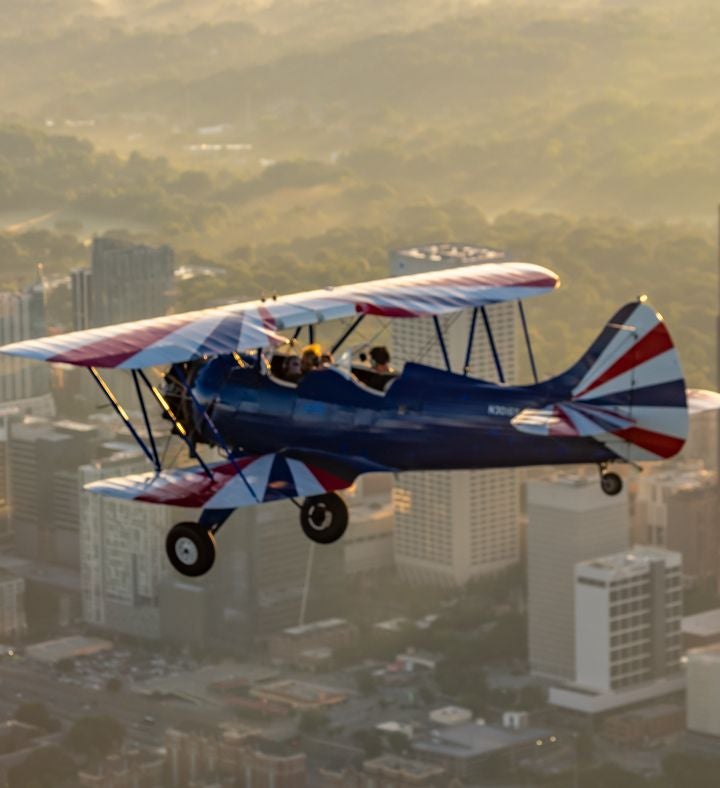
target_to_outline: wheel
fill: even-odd
[[[606,495],[613,496],[617,495],[623,490],[623,480],[617,473],[611,472],[606,472],[601,475],[601,488]]]
[[[210,570],[215,560],[215,540],[213,534],[207,529],[196,523],[183,522],[173,526],[166,536],[166,550],[169,561],[178,572],[186,576],[193,577],[201,576]]]
[[[346,531],[348,523],[348,509],[342,498],[335,493],[328,493],[323,495],[309,497],[303,502],[300,513],[301,526],[306,536],[316,543],[323,544],[330,544],[340,539]]]

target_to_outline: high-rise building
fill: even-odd
[[[679,673],[682,647],[682,558],[679,553],[653,547],[636,546],[631,550],[581,562],[575,567],[575,684],[597,692],[611,692]]]
[[[550,481],[534,481],[528,483],[528,605],[529,659],[532,672],[537,675],[571,681],[575,679],[575,563],[628,548],[630,531],[628,498],[624,492],[615,497],[608,497],[602,492],[597,478],[563,473]]]
[[[92,268],[79,268],[71,271],[70,275],[71,281],[72,308],[73,324],[73,330],[84,330],[91,327],[93,295],[92,288]]]
[[[11,509],[11,528],[14,535],[16,549],[21,557],[63,565],[72,568],[79,568],[79,524],[77,516],[77,499],[78,491],[77,468],[97,456],[98,446],[98,433],[96,427],[72,421],[55,421],[28,417],[23,421],[10,423],[8,448],[9,468],[9,494]]]
[[[410,580],[447,585],[461,585],[476,577],[503,569],[519,560],[519,486],[517,470],[512,469],[497,470],[408,473],[400,475],[395,487],[395,558],[399,571]],[[392,275],[412,274],[468,265],[503,262],[507,258],[502,251],[469,245],[439,244],[391,252],[390,266]],[[392,363],[397,367],[410,360],[444,368],[442,352],[438,345],[434,323],[430,317],[408,320],[395,320],[392,324]],[[505,380],[514,383],[517,370],[516,338],[517,330],[517,307],[510,302],[489,307],[487,312]],[[467,310],[440,318],[451,366],[454,372],[463,372],[472,311]],[[498,373],[482,320],[478,320],[469,371],[474,377],[498,381]]]
[[[704,584],[720,588],[720,534],[717,527],[718,511],[717,474],[704,469],[698,461],[670,467],[661,466],[649,469],[638,477],[635,504],[635,540],[641,544],[654,545],[677,551],[682,554],[683,570],[687,584]]]
[[[90,273],[77,270],[72,275],[74,323],[78,326],[102,326],[145,318],[166,313],[169,306],[173,287],[174,257],[173,250],[168,246],[155,247],[135,244],[112,238],[94,238],[92,248]]]
[[[705,735],[720,737],[720,643],[690,650],[687,655],[687,727],[689,731]]]
[[[25,580],[1,569],[0,570],[0,638],[7,639],[12,639],[23,636],[27,630],[27,624],[25,606]]]
[[[84,485],[99,479],[139,472],[147,470],[147,462],[137,451],[127,451],[104,460],[84,465],[79,470],[80,520],[80,549],[82,584],[83,617],[86,622],[99,627],[139,637],[154,639],[160,638],[159,588],[162,580],[169,570],[164,545],[166,533],[171,523],[183,519],[170,507],[114,499],[81,490]]]
[[[55,411],[50,393],[50,376],[48,366],[31,363],[23,359],[5,356],[0,359],[0,402],[16,406],[23,412],[38,416],[52,416]],[[31,286],[19,292],[0,292],[0,345],[43,336],[46,332],[45,315],[45,282],[41,266],[39,266],[36,282]]]

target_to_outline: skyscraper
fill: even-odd
[[[395,556],[399,571],[410,580],[447,585],[461,585],[476,577],[503,569],[519,560],[519,483],[516,469],[410,473],[400,475],[395,488]],[[502,251],[469,245],[439,244],[392,252],[389,258],[392,275],[411,274],[475,264],[503,262],[507,258]],[[445,365],[431,318],[392,321],[392,362],[397,367],[409,360],[440,367]],[[491,306],[488,311],[492,331],[506,381],[513,382],[516,376],[516,343],[517,307],[511,303]],[[439,318],[453,371],[462,373],[472,312],[468,310]],[[478,319],[469,371],[473,376],[498,381],[498,373],[482,321]]]
[[[537,675],[572,681],[575,677],[575,656],[574,569],[577,562],[627,549],[629,542],[629,507],[626,493],[610,498],[602,492],[597,478],[563,474],[550,481],[537,481],[528,483],[528,603],[529,659],[532,672]]]
[[[114,324],[165,314],[170,306],[173,285],[174,259],[173,249],[166,245],[156,247],[135,244],[116,239],[103,237],[93,239],[90,269],[76,269],[71,274],[73,310],[73,322],[76,329]]]
[[[23,412],[39,416],[51,416],[54,412],[52,398],[49,392],[50,374],[46,365],[33,364],[19,358],[4,356],[0,360],[0,402],[15,405]],[[42,336],[46,333],[45,314],[45,281],[43,275],[42,266],[38,266],[36,280],[34,284],[18,292],[0,292],[0,345]]]

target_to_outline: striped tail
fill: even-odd
[[[567,372],[548,383],[548,387],[559,394],[558,402],[539,411],[525,411],[512,421],[519,430],[554,436],[591,437],[604,444],[620,458],[632,462],[659,460],[674,457],[682,448],[688,435],[688,408],[684,379],[677,352],[662,317],[643,301],[627,304],[617,312],[581,360]]]

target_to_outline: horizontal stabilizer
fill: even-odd
[[[720,393],[708,390],[692,389],[688,389],[686,393],[687,397],[688,408],[691,416],[699,413],[716,410],[720,410]]]
[[[390,469],[358,459],[341,457],[321,452],[297,452],[257,455],[244,454],[209,466],[212,478],[199,466],[144,473],[95,481],[85,486],[85,490],[115,498],[184,507],[225,510],[291,498],[313,496],[350,487],[360,473]]]

